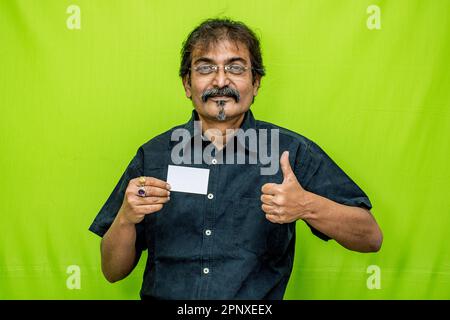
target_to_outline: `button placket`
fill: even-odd
[[[212,281],[212,269],[213,263],[212,259],[213,245],[214,238],[212,237],[215,215],[216,197],[215,199],[216,194],[217,182],[219,178],[219,170],[218,161],[213,154],[213,157],[210,161],[210,171],[208,189],[205,201],[206,208],[205,213],[205,217],[203,229],[203,238],[202,261],[202,267],[201,271],[204,281],[202,281],[199,293],[199,297],[206,298],[209,285],[209,281]]]

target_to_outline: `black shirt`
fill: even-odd
[[[282,299],[291,273],[294,259],[295,235],[295,222],[287,224],[274,224],[267,220],[261,208],[261,188],[266,182],[281,183],[283,179],[281,167],[275,175],[261,175],[262,163],[222,164],[209,161],[198,164],[180,164],[186,166],[209,169],[208,195],[176,192],[171,192],[171,199],[159,212],[146,215],[143,221],[136,225],[137,236],[136,249],[149,251],[140,294],[142,298],[171,299]],[[372,209],[371,203],[366,195],[327,155],[318,145],[303,136],[270,123],[255,120],[250,109],[245,115],[241,129],[255,129],[259,136],[260,129],[279,129],[279,154],[288,149],[291,166],[299,182],[304,189],[342,204]],[[171,141],[172,132],[176,129],[184,128],[194,137],[194,121],[199,117],[194,110],[190,121],[155,137],[140,147],[116,186],[89,229],[100,236],[104,235],[112,223],[121,205],[129,180],[141,176],[151,176],[166,181],[168,165],[172,164],[171,151],[177,141]],[[324,240],[330,240],[328,236],[309,226],[314,234]],[[221,151],[215,150],[217,155],[221,152],[237,152],[226,147]],[[208,141],[203,141],[203,148],[208,145]]]

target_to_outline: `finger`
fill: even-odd
[[[151,205],[156,204],[162,204],[167,203],[170,199],[170,197],[142,197],[137,203],[136,205],[139,206]]]
[[[152,177],[142,177],[145,178],[145,186],[151,186],[158,187],[163,189],[170,190],[170,185],[166,182],[162,180]],[[142,182],[140,180],[141,177],[139,177],[131,180],[131,182],[137,186],[142,186]]]
[[[266,214],[266,219],[273,223],[282,224],[283,224],[283,223],[282,219],[278,216],[276,215]]]
[[[274,195],[279,192],[280,185],[275,183],[267,183],[263,185],[261,189],[262,193],[265,194]]]
[[[263,194],[261,196],[261,201],[262,203],[267,205],[272,206],[274,205],[273,198],[274,200],[274,196],[273,195]]]
[[[152,197],[150,196],[159,197],[166,197],[170,196],[170,191],[167,190],[162,188],[150,186],[145,186],[146,194],[147,197]]]
[[[276,207],[275,206],[271,206],[266,204],[262,204],[261,208],[263,209],[261,210],[267,214],[277,215],[278,213],[278,211]]]
[[[290,181],[292,177],[294,174],[292,170],[291,166],[289,162],[289,153],[288,151],[284,151],[280,159],[280,164],[283,174],[283,179],[284,177],[283,183],[286,181]]]
[[[144,188],[145,192],[145,197],[152,197],[150,196],[159,197],[166,197],[170,196],[170,191],[158,187],[148,186],[143,186],[145,187],[139,186],[134,186],[131,190],[132,193],[139,196],[139,197],[143,197],[139,194],[139,190],[142,188]]]
[[[148,214],[153,213],[159,211],[163,208],[163,204],[153,204],[149,205],[138,206],[135,208],[135,212],[139,214]]]

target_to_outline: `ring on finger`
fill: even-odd
[[[145,186],[142,186],[138,188],[138,195],[141,197],[146,197],[146,191]]]

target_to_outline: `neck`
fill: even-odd
[[[241,125],[245,116],[245,112],[237,117],[229,118],[224,121],[220,121],[208,119],[199,114],[198,115],[201,121],[202,125],[202,134],[207,138],[215,145],[218,150],[222,149],[223,147],[234,134],[235,131],[240,128]]]

